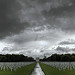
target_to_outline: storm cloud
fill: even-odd
[[[55,53],[60,53],[57,51],[61,51],[61,53],[65,52],[66,53],[71,50],[73,51],[75,43],[75,24],[75,0],[43,0],[12,0],[0,0],[0,46],[1,44],[0,50],[1,48],[0,52],[5,53],[21,53],[29,56],[31,53],[31,56],[43,56],[45,54],[47,55]],[[73,40],[68,40],[68,39],[72,39]],[[65,47],[67,46],[68,48]],[[66,48],[61,48],[64,47]],[[61,46],[63,47],[60,47]]]
[[[11,1],[13,0],[5,0],[7,1],[3,0],[0,0],[0,38],[2,38],[6,36],[13,35],[11,34],[16,34],[20,32],[25,29],[25,27],[29,25],[29,23],[28,22],[22,23],[20,21],[18,14],[19,10],[23,7],[15,0]]]
[[[59,45],[64,45],[75,44],[75,40],[71,39],[68,39],[68,40],[60,42]]]

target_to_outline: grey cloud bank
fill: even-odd
[[[2,45],[0,48],[2,53],[22,53],[29,56],[31,53],[31,56],[43,56],[45,54],[52,54],[56,52],[59,53],[58,50],[62,53],[64,52],[67,53],[67,52],[71,53],[75,50],[70,49],[73,47],[74,49],[75,42],[73,41],[68,40],[68,39],[72,39],[75,40],[75,13],[75,0],[56,0],[12,0],[14,1],[8,0],[0,0],[0,43],[3,43],[3,47]],[[67,50],[67,48],[59,48],[60,45],[66,47],[66,46],[71,50]],[[4,44],[3,42],[4,42],[6,43]],[[62,49],[63,51],[63,52],[61,51]],[[57,49],[52,49],[55,48]],[[10,47],[9,45],[10,43]],[[67,46],[68,45],[70,46]]]

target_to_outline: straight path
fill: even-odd
[[[45,75],[40,66],[38,62],[37,63],[31,75]]]

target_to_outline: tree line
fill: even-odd
[[[21,53],[21,55],[15,54],[8,54],[4,55],[0,54],[0,62],[27,62],[34,61],[34,58],[22,55]]]
[[[47,58],[46,57],[45,55],[43,59],[40,59],[40,61],[56,61],[65,62],[63,61],[67,62],[70,61],[68,62],[75,61],[75,54],[53,54]]]

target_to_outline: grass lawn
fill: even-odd
[[[21,68],[19,68],[15,71],[12,71],[11,73],[10,69],[3,71],[0,70],[0,75],[30,75],[35,65],[35,63],[28,65]]]
[[[45,74],[46,75],[75,75],[75,70],[71,70],[71,71],[66,69],[65,71],[63,70],[59,71],[58,69],[45,64],[41,63],[40,64],[40,65]]]

